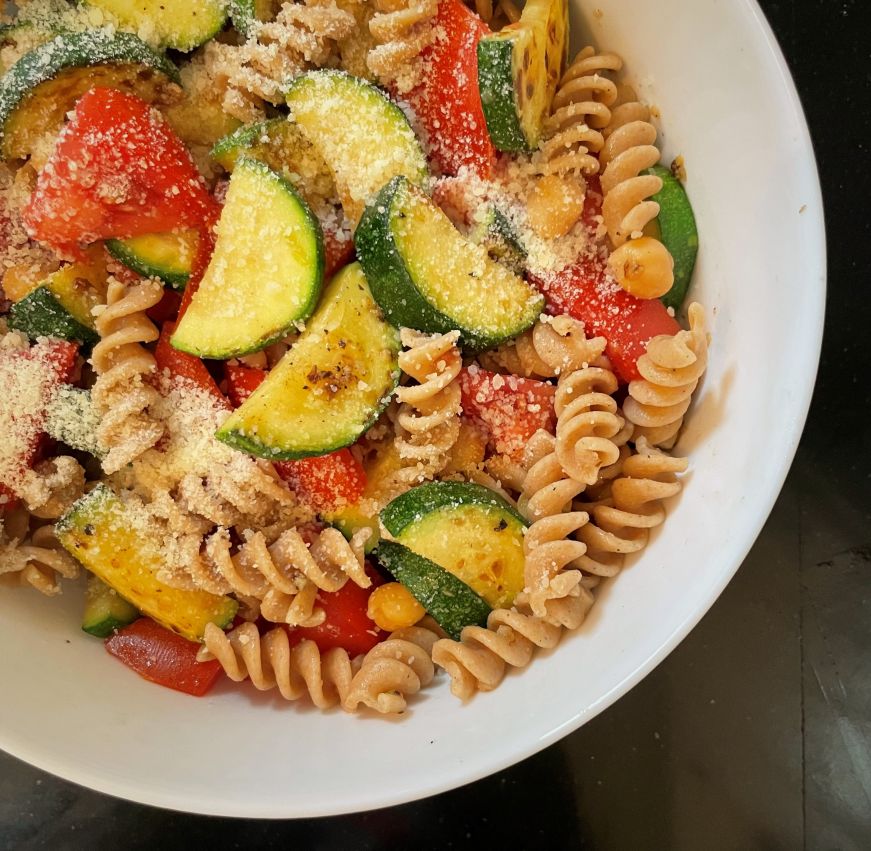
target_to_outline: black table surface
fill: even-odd
[[[755,547],[721,598],[680,647],[636,688],[586,726],[527,761],[475,784],[423,801],[371,813],[324,819],[266,822],[187,816],[120,801],[68,784],[0,753],[0,849],[166,849],[195,847],[341,849],[430,848],[457,849],[490,847],[628,849],[871,849],[871,444],[868,370],[871,363],[871,137],[871,7],[868,0],[762,0],[763,7],[782,45],[802,97],[817,153],[825,200],[829,255],[829,292],[824,347],[812,413],[788,481]]]

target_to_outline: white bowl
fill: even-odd
[[[681,446],[691,454],[685,493],[671,505],[669,519],[643,555],[605,589],[584,629],[495,690],[462,707],[450,694],[445,677],[413,703],[410,714],[399,722],[318,712],[229,684],[201,701],[152,686],[108,657],[99,642],[79,632],[79,595],[70,592],[59,603],[25,591],[0,592],[0,747],[30,763],[85,786],[141,802],[193,812],[254,817],[291,817],[343,813],[405,802],[480,778],[536,752],[577,728],[625,693],[667,655],[711,606],[746,555],[775,501],[795,451],[810,400],[820,348],[825,288],[821,197],[807,128],[786,66],[763,16],[753,0],[659,0],[586,0],[574,3],[575,48],[590,35],[597,45],[622,51],[640,89],[661,110],[666,163],[679,152],[686,157],[689,190],[700,225],[702,248],[692,297],[703,302],[711,313],[713,336],[710,367]]]

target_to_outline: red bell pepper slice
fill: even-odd
[[[423,82],[404,96],[410,104],[427,133],[431,158],[444,174],[455,175],[465,166],[481,177],[490,176],[497,154],[488,133],[478,87],[477,43],[491,31],[461,0],[440,0],[434,24],[435,39],[420,53],[419,61]]]
[[[355,248],[352,238],[347,234],[339,235],[335,230],[328,227],[323,228],[325,256],[325,280],[329,280],[336,272],[352,261],[355,255]]]
[[[187,640],[147,618],[143,617],[109,637],[104,644],[108,652],[145,679],[165,687],[198,697],[206,695],[222,672],[220,663],[216,660],[197,662],[198,644]]]
[[[56,386],[69,381],[75,369],[79,345],[71,342],[51,339],[38,342],[28,350],[7,352],[2,357],[13,362],[17,360],[38,360],[44,365],[46,373],[43,388],[43,403],[47,403],[48,399]],[[17,461],[21,471],[30,468],[40,457],[45,448],[46,436],[43,430],[44,411],[40,411],[26,427],[30,437],[29,444],[24,453]],[[19,501],[10,486],[0,482],[0,511],[12,509]]]
[[[216,207],[187,149],[158,111],[134,95],[111,89],[95,88],[83,95],[77,102],[71,118],[60,135],[52,155],[38,176],[37,185],[22,215],[31,236],[62,251],[73,252],[78,244],[89,244],[103,238],[123,238],[202,225]]]
[[[290,485],[302,503],[319,513],[334,511],[357,502],[362,495],[366,485],[366,475],[361,463],[354,457],[347,447],[324,455],[296,460],[276,462],[275,466],[280,477]]]
[[[352,657],[367,652],[387,637],[387,633],[379,629],[367,614],[368,599],[372,591],[384,581],[376,571],[367,565],[367,573],[372,580],[372,585],[364,590],[349,580],[338,592],[319,592],[318,603],[325,611],[325,621],[317,627],[298,627],[289,629],[291,644],[295,645],[304,639],[313,640],[323,652],[336,647],[344,648]]]
[[[240,407],[265,379],[267,373],[261,369],[240,364],[232,364],[228,362],[224,365],[228,397],[234,408]]]
[[[589,333],[603,336],[607,341],[606,352],[620,380],[627,382],[640,378],[636,361],[646,350],[646,345],[652,337],[663,334],[673,335],[681,328],[659,299],[639,299],[622,289],[608,273],[605,264],[599,259],[583,258],[559,272],[539,277],[530,274],[531,281],[546,296],[548,309],[551,313],[566,313],[582,322]]]
[[[200,231],[195,254],[192,263],[191,274],[184,291],[178,313],[178,320],[180,321],[187,309],[207,269],[214,251],[216,239],[215,226],[220,212],[216,209]]]
[[[539,429],[553,430],[555,423],[554,403],[555,387],[545,382],[513,375],[500,375],[473,365],[462,370],[460,374],[463,413],[483,425],[496,452],[519,460],[530,437]]]
[[[167,371],[173,377],[181,377],[198,388],[211,394],[225,406],[229,407],[227,400],[206,367],[202,360],[188,353],[180,351],[172,347],[169,339],[176,329],[176,324],[167,322],[162,327],[154,354],[158,370],[162,372]]]

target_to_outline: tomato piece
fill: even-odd
[[[111,89],[95,88],[79,98],[70,120],[60,135],[52,155],[38,177],[36,187],[22,215],[30,236],[62,250],[108,237],[123,238],[202,225],[216,205],[185,146],[158,111],[134,95]]]
[[[334,274],[354,259],[355,251],[353,240],[347,234],[343,234],[344,238],[342,240],[334,229],[323,227],[325,258],[325,280],[329,280]]]
[[[352,657],[367,652],[388,636],[369,617],[367,611],[369,597],[373,590],[384,582],[378,573],[367,564],[367,573],[372,580],[373,585],[365,589],[349,581],[337,592],[319,592],[318,597],[319,604],[325,611],[325,621],[317,627],[305,627],[289,628],[291,644],[295,645],[304,639],[313,640],[323,652],[336,647],[344,648]]]
[[[606,352],[618,377],[625,383],[640,378],[637,367],[637,360],[644,352],[651,337],[663,334],[673,335],[681,328],[659,299],[639,299],[622,289],[609,274],[602,259],[584,257],[559,272],[539,277],[530,274],[530,280],[546,296],[548,309],[552,313],[566,313],[584,323],[587,331],[604,337],[607,341]]]
[[[444,174],[455,175],[465,166],[481,177],[490,176],[495,162],[496,152],[488,133],[478,87],[477,43],[491,31],[461,0],[441,0],[433,26],[436,36],[418,57],[424,81],[404,96],[412,107],[428,136],[431,158]]]
[[[289,461],[276,462],[275,467],[281,478],[289,484],[301,501],[316,512],[334,511],[342,507],[353,504],[359,500],[366,486],[366,475],[361,463],[354,457],[347,447],[325,455]]]
[[[174,633],[148,618],[143,617],[106,639],[105,646],[109,653],[145,679],[165,687],[199,697],[207,693],[221,673],[221,664],[216,660],[197,662],[197,655],[200,645]]]
[[[178,320],[180,321],[187,309],[207,269],[214,251],[216,239],[215,228],[219,211],[216,210],[200,231],[195,253],[192,262],[190,277],[185,287],[178,313]]]
[[[146,311],[148,318],[159,325],[173,320],[177,317],[183,295],[177,291],[170,288],[165,288],[162,298],[156,305]]]
[[[513,375],[501,375],[473,365],[462,370],[460,374],[463,413],[483,426],[495,451],[519,460],[529,439],[538,429],[554,430],[555,425],[554,399],[556,387],[545,382]]]
[[[265,370],[240,364],[225,363],[225,374],[229,399],[234,408],[241,406],[265,378],[267,374]]]
[[[172,347],[169,339],[175,330],[176,323],[167,322],[162,327],[154,354],[157,365],[158,371],[168,371],[172,377],[182,377],[200,389],[206,391],[212,395],[224,405],[229,407],[226,398],[220,390],[202,360],[188,353],[180,351]]]

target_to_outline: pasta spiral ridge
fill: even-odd
[[[461,700],[467,700],[477,692],[494,690],[503,680],[507,667],[522,668],[529,664],[536,648],[550,649],[558,645],[561,635],[561,628],[532,615],[525,606],[518,605],[511,609],[496,609],[488,616],[486,628],[475,626],[464,626],[459,640],[441,639],[434,644],[431,654],[434,662],[451,676],[451,692]]]
[[[27,514],[23,510],[17,518],[6,518],[0,539],[0,578],[18,585],[31,587],[46,596],[55,596],[61,593],[60,579],[76,579],[80,571],[77,561],[64,550],[57,540],[53,524],[42,525],[30,531]]]
[[[458,378],[462,365],[461,353],[457,345],[459,333],[455,331],[439,335],[427,335],[405,328],[400,331],[402,343],[407,348],[399,354],[399,368],[418,383],[397,388],[396,395],[400,404],[396,416],[396,447],[405,465],[394,475],[398,482],[411,483],[432,477],[443,469],[460,432],[461,394]]]
[[[511,0],[475,0],[468,3],[476,12],[481,19],[489,26],[491,30],[495,31],[508,24],[515,23],[520,19],[521,9]]]
[[[18,494],[23,498],[31,514],[40,519],[55,520],[62,516],[71,505],[85,492],[85,471],[75,459],[69,456],[57,456],[40,462],[25,472]]]
[[[211,623],[206,625],[203,641],[204,645],[197,657],[202,661],[216,658],[231,681],[239,682],[249,679],[258,690],[264,691],[276,688],[286,701],[295,701],[307,695],[317,708],[326,709],[342,703],[347,695],[353,675],[351,662],[345,649],[337,648],[321,653],[314,641],[304,640],[292,648],[285,628],[277,627],[262,635],[254,623],[243,623],[228,633]]]
[[[550,116],[545,120],[544,129],[545,141],[541,147],[540,158],[543,173],[590,175],[598,173],[600,166],[598,155],[606,143],[602,131],[611,121],[611,106],[618,97],[617,85],[605,74],[621,70],[623,64],[622,59],[614,53],[599,53],[590,45],[580,51],[564,73],[553,99]]]
[[[645,170],[657,164],[661,155],[655,144],[657,132],[650,120],[649,109],[635,99],[630,89],[623,87],[629,100],[613,109],[604,145],[598,156],[602,167],[601,185],[604,196],[602,211],[604,222],[614,248],[618,248],[637,233],[641,233],[646,225],[659,214],[659,203],[649,199],[662,189],[662,181],[658,176],[642,174]]]
[[[107,292],[107,305],[95,321],[100,340],[92,350],[91,362],[98,376],[92,390],[92,401],[101,418],[97,436],[99,442],[107,451],[103,461],[103,469],[108,473],[116,472],[158,442],[164,433],[164,425],[149,414],[149,408],[159,400],[159,392],[145,380],[156,371],[156,360],[142,345],[158,339],[157,327],[146,317],[146,311],[158,303],[163,295],[163,286],[155,279],[146,279],[129,287],[114,279],[110,279]]]
[[[350,579],[361,588],[370,587],[371,581],[365,572],[364,544],[371,532],[367,529],[357,532],[349,543],[337,529],[327,528],[319,532],[310,547],[296,528],[287,529],[270,545],[261,531],[246,533],[244,541],[234,553],[228,530],[221,528],[205,539],[202,555],[189,567],[189,575],[196,586],[215,594],[234,593],[242,597],[260,601],[260,614],[267,620],[297,626],[316,626],[324,621],[323,609],[315,608],[317,591],[338,591]]]
[[[438,642],[438,635],[425,627],[418,625],[392,632],[386,640],[378,644],[366,654],[351,683],[350,688],[341,705],[351,713],[361,704],[382,714],[401,714],[407,708],[407,696],[415,694],[431,682],[435,674],[432,658],[433,646]]]
[[[624,555],[640,551],[647,543],[650,531],[665,520],[665,511],[661,503],[680,492],[681,486],[675,475],[688,469],[687,459],[670,456],[650,445],[642,436],[636,442],[637,454],[633,454],[624,461],[621,475],[611,483],[611,496],[594,504],[577,503],[576,507],[588,510],[594,519],[577,531],[577,537],[587,546],[587,552],[574,562],[574,566],[586,573],[596,577],[610,577],[619,572]]]
[[[696,302],[688,307],[689,330],[681,330],[672,336],[660,335],[650,340],[644,353],[638,360],[638,370],[643,378],[630,382],[623,410],[627,419],[635,425],[635,435],[644,437],[653,445],[669,447],[674,444],[695,390],[706,369],[709,339],[706,327],[704,309]]]
[[[367,61],[369,69],[383,83],[393,83],[401,94],[409,91],[416,81],[409,65],[431,41],[433,37],[431,22],[438,10],[438,0],[372,0],[376,11],[369,22],[369,29],[377,44],[368,52]]]

